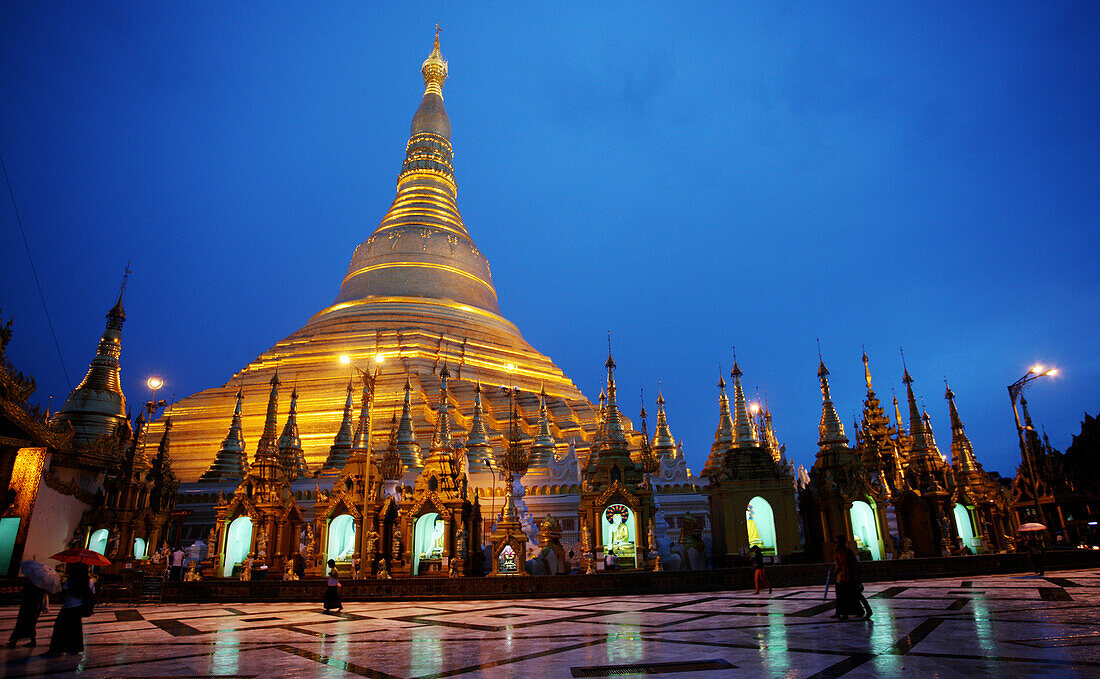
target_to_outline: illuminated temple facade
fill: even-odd
[[[834,406],[824,359],[817,368],[822,400],[818,453],[810,470],[795,469],[776,437],[769,408],[747,403],[736,358],[732,369],[733,407],[720,377],[714,445],[699,478],[690,473],[658,392],[655,429],[650,437],[643,408],[636,427],[618,408],[614,361],[609,347],[605,388],[594,405],[549,358],[531,347],[500,311],[488,261],[472,240],[457,206],[449,123],[442,96],[447,70],[437,36],[421,68],[426,90],[413,120],[393,203],[376,229],[355,250],[334,302],[224,383],[183,399],[157,417],[162,402],[150,401],[132,423],[119,380],[124,297],[120,292],[85,378],[51,419],[26,406],[34,386],[2,358],[11,331],[0,331],[0,482],[12,502],[0,520],[0,572],[12,573],[22,557],[42,557],[59,545],[84,546],[109,556],[119,569],[140,565],[162,544],[182,545],[207,577],[289,576],[295,568],[319,577],[330,557],[357,577],[514,575],[592,572],[604,569],[690,570],[746,564],[749,548],[789,563],[832,559],[832,539],[844,535],[867,560],[1011,550],[1017,525],[1038,517],[1075,542],[1088,532],[1100,495],[1088,452],[1100,438],[1094,418],[1065,455],[1040,444],[1025,403],[1024,464],[1011,487],[981,468],[949,387],[946,392],[951,421],[950,463],[937,444],[928,415],[918,407],[911,374],[903,372],[909,416],[906,428],[896,397],[891,419],[874,391],[866,355],[864,409],[849,438]]]
[[[451,127],[442,97],[448,63],[442,58],[437,35],[433,50],[421,67],[426,89],[412,122],[394,201],[376,229],[356,247],[333,304],[315,314],[306,325],[266,351],[221,386],[200,392],[171,405],[173,465],[184,484],[180,505],[192,511],[183,539],[206,538],[215,518],[211,499],[221,493],[226,502],[237,492],[267,422],[270,384],[277,370],[281,383],[294,388],[292,444],[282,458],[298,460],[284,469],[294,497],[308,516],[318,493],[328,496],[354,450],[369,450],[377,462],[394,438],[403,472],[388,488],[412,491],[427,461],[439,415],[440,374],[448,370],[447,408],[452,440],[462,449],[455,458],[466,473],[471,496],[478,495],[487,536],[502,508],[506,485],[499,460],[509,427],[510,398],[501,385],[517,388],[518,427],[531,451],[530,465],[516,493],[527,534],[537,543],[537,523],[549,515],[561,522],[563,543],[580,544],[578,505],[587,466],[604,416],[553,362],[526,342],[517,327],[501,314],[487,259],[475,244],[458,209],[451,143]],[[649,475],[668,509],[659,517],[669,529],[658,526],[658,543],[677,539],[682,515],[706,516],[706,500],[664,423],[666,437],[661,466]],[[640,451],[644,437],[624,418],[625,440],[632,450]],[[644,542],[647,525],[636,527],[635,542]],[[225,546],[211,541],[208,549],[221,552]],[[277,414],[281,423],[290,416],[286,410]],[[151,435],[158,435],[160,421],[151,426]]]

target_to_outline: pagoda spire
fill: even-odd
[[[346,395],[341,424],[330,448],[328,456],[321,469],[317,472],[318,476],[330,477],[339,475],[346,465],[354,442],[353,423],[353,380],[349,377],[346,389]]]
[[[277,423],[278,397],[278,388],[281,383],[278,376],[278,366],[269,382],[271,386],[268,401],[264,429],[257,446],[253,462],[248,474],[256,476],[268,481],[273,481],[282,476],[277,439],[278,434]]]
[[[893,396],[893,403],[895,422],[897,434],[901,438],[907,437],[907,434],[900,410],[899,403],[895,393]]]
[[[927,445],[930,454],[934,454],[942,460],[946,462],[942,452],[939,451],[937,443],[935,440],[930,418],[927,412],[922,405],[922,423],[924,428]]]
[[[955,403],[955,394],[945,380],[945,399],[948,400],[952,433],[951,447],[952,459],[952,465],[956,473],[980,469],[974,453],[972,445],[966,433]]]
[[[404,399],[402,407],[402,412],[397,432],[397,450],[402,463],[406,469],[421,469],[423,465],[420,454],[420,449],[412,423],[411,408],[411,385],[408,376],[404,386]]]
[[[621,414],[617,405],[617,389],[614,377],[614,370],[616,366],[611,351],[609,334],[609,353],[605,366],[607,370],[607,399],[605,421],[605,429],[607,433],[607,441],[617,446],[621,444],[622,449],[626,450],[626,438],[621,419]]]
[[[555,447],[555,440],[551,431],[551,424],[547,404],[547,396],[544,387],[540,390],[540,407],[539,416],[536,426],[537,432],[531,446],[530,467],[535,468],[547,466],[554,453]]]
[[[665,401],[659,388],[657,400],[657,419],[653,439],[653,451],[659,458],[670,457],[675,457],[676,449],[676,443],[669,427],[665,410]]]
[[[234,411],[229,429],[220,449],[212,465],[201,477],[200,481],[239,480],[243,479],[248,467],[248,463],[243,434],[242,423],[243,389],[239,387],[237,392]],[[142,426],[144,425],[144,415],[139,415]]]
[[[818,372],[823,400],[823,410],[819,428],[819,445],[823,452],[840,448],[846,449],[848,441],[832,400],[828,378],[829,372],[821,358]]]
[[[449,448],[451,444],[451,431],[448,398],[449,393],[448,388],[449,371],[444,363],[440,375],[440,398],[435,430],[432,440],[432,447]]]
[[[371,414],[370,409],[372,396],[371,391],[372,387],[369,376],[363,373],[363,387],[361,397],[361,409],[351,449],[351,455],[362,454],[370,457]]]
[[[396,481],[404,474],[404,468],[398,450],[397,435],[398,437],[398,422],[396,412],[391,416],[390,430],[387,447],[382,456],[380,471],[384,480],[391,481]]]
[[[783,458],[783,448],[779,443],[773,427],[772,415],[769,408],[766,404],[763,418],[764,422],[763,432],[763,440],[764,446],[772,456],[773,460],[777,463],[781,462]]]
[[[918,408],[912,387],[913,379],[908,372],[904,367],[903,380],[906,386],[910,415],[909,428],[912,441],[911,452],[924,451],[928,448],[922,417]]]
[[[297,407],[298,393],[295,385],[292,392],[288,416],[278,443],[281,461],[288,476],[292,480],[301,476],[305,476],[309,474],[308,466],[305,460],[300,438],[297,421]]]
[[[742,373],[735,357],[731,372],[734,388],[734,411],[735,415],[734,426],[734,438],[732,446],[738,448],[755,447],[759,445],[752,421],[749,416],[741,380]]]
[[[425,95],[433,94],[442,98],[442,88],[448,74],[447,62],[442,58],[439,39],[440,28],[437,23],[433,48],[428,58],[423,62],[421,71],[425,82]]]
[[[719,392],[719,396],[720,418],[718,427],[716,430],[714,443],[712,447],[712,451],[721,449],[723,451],[729,448],[733,441],[733,435],[734,425],[730,410],[729,400],[725,390],[726,384],[721,374],[718,384]]]
[[[121,386],[120,378],[121,332],[126,317],[123,307],[123,298],[129,273],[127,266],[116,302],[106,314],[106,326],[97,347],[97,351],[83,380],[71,391],[62,407],[55,416],[56,422],[69,422],[74,428],[73,443],[78,447],[88,446],[100,435],[112,435],[120,424],[127,419],[126,401]]]
[[[475,385],[474,407],[472,421],[466,443],[467,453],[471,471],[478,471],[488,466],[489,462],[493,461],[491,441],[490,441],[484,421],[484,412],[482,404],[482,387],[479,380]]]
[[[442,54],[437,33],[431,52],[420,68],[426,86],[421,102],[412,119],[405,157],[397,182],[397,193],[393,203],[376,230],[356,249],[334,304],[318,315],[355,313],[367,304],[393,304],[393,298],[415,299],[416,303],[446,307],[449,313],[487,311],[499,317],[500,310],[487,259],[472,241],[458,208],[451,141],[451,124],[443,102],[442,89],[448,74],[448,65]]]

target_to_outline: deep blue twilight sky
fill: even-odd
[[[674,434],[685,441],[690,467],[700,470],[716,428],[718,365],[729,369],[734,344],[749,392],[767,392],[779,437],[797,463],[812,463],[820,414],[816,337],[832,374],[833,396],[848,430],[864,396],[860,346],[866,345],[880,398],[902,395],[900,345],[945,453],[951,441],[943,379],[949,378],[979,457],[989,469],[1012,473],[1019,457],[1006,387],[1037,361],[1062,369],[1029,389],[1033,413],[1059,449],[1067,446],[1085,411],[1100,412],[1100,228],[1100,4],[998,2],[762,4],[754,8],[674,3],[558,7],[420,5],[203,3],[4,3],[0,9],[0,143],[71,381],[78,382],[92,356],[127,260],[132,259],[122,360],[125,390],[134,404],[148,398],[143,379],[157,372],[177,398],[227,381],[233,373],[332,301],[355,246],[371,233],[393,198],[411,117],[424,90],[419,71],[438,19],[451,74],[443,93],[452,123],[460,208],[474,240],[490,259],[502,311],[593,400],[601,389],[607,329],[613,330],[623,411],[634,417],[643,386],[651,413],[660,378]],[[39,382],[34,401],[58,406],[68,391],[7,195],[0,202],[0,316],[16,318],[10,359]]]

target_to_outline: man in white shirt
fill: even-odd
[[[177,546],[171,557],[171,566],[170,579],[174,581],[178,581],[182,580],[183,564],[186,554],[179,546]]]

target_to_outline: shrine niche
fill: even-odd
[[[606,506],[601,513],[601,521],[602,543],[605,547],[606,553],[615,555],[616,564],[624,568],[633,568],[636,559],[637,529],[637,521],[635,512],[621,502]]]

